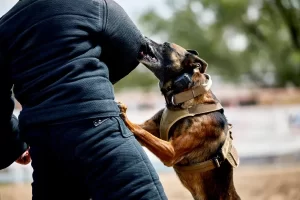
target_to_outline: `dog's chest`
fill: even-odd
[[[181,119],[191,116],[192,116],[196,115],[194,113],[190,113],[187,109],[182,110],[178,110],[174,111],[167,108],[166,107],[162,115],[160,123],[160,138],[166,141],[170,140],[169,139],[169,133],[171,128],[175,123]]]
[[[200,114],[203,114],[223,109],[222,105],[219,103],[215,103],[217,104],[199,104],[187,109],[173,110],[171,110],[167,108],[164,109],[161,119],[160,124],[160,138],[166,141],[170,140],[169,139],[169,134],[170,130],[175,123],[184,118],[189,117],[193,117]]]

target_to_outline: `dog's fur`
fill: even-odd
[[[161,160],[166,166],[185,165],[202,162],[212,158],[225,140],[225,134],[224,130],[228,123],[225,116],[222,111],[217,111],[206,114],[197,115],[193,117],[188,117],[180,120],[173,126],[169,133],[169,140],[165,141],[159,138],[160,136],[159,128],[163,109],[158,112],[150,119],[139,125],[130,122],[126,115],[126,106],[120,102],[121,115],[127,126],[134,134],[140,143],[147,148]],[[192,80],[193,84],[189,87],[195,87],[207,80],[203,73],[206,71],[206,63],[198,57],[196,51],[187,50],[175,44],[166,43],[162,44],[158,44],[148,38],[147,45],[141,51],[139,58],[140,62],[153,72],[160,82],[160,88],[166,99],[166,106],[171,110],[175,110],[188,108],[196,104],[210,104],[218,102],[218,100],[211,91],[178,105],[173,105],[170,100],[170,96],[176,93],[176,88],[173,88],[173,82],[174,78],[186,71],[193,70]],[[191,193],[195,200],[235,200],[240,199],[235,189],[233,181],[233,167],[226,161],[218,168],[204,172],[175,170],[182,183]]]

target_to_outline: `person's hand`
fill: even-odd
[[[25,151],[15,162],[22,165],[26,165],[30,163],[31,162],[31,158],[29,153],[29,149]]]

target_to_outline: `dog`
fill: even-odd
[[[229,124],[224,114],[224,110],[219,101],[210,89],[212,81],[210,76],[205,73],[208,65],[205,61],[198,56],[198,52],[194,50],[188,50],[174,43],[167,43],[159,44],[146,37],[147,44],[141,48],[138,58],[139,62],[146,66],[159,79],[159,85],[162,95],[165,97],[166,107],[157,112],[151,119],[147,120],[142,124],[135,124],[130,121],[126,115],[127,106],[119,101],[119,107],[121,112],[121,116],[127,126],[134,134],[138,141],[160,159],[166,166],[173,167],[182,184],[189,190],[195,200],[236,200],[240,198],[236,191],[233,180],[233,169],[239,165],[239,159],[236,150],[232,144],[231,124]]]

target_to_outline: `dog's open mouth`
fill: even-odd
[[[136,58],[141,62],[142,62],[157,63],[158,61],[157,57],[156,57],[153,49],[150,45],[146,44],[148,45],[143,45],[140,50],[139,53],[138,57]]]

